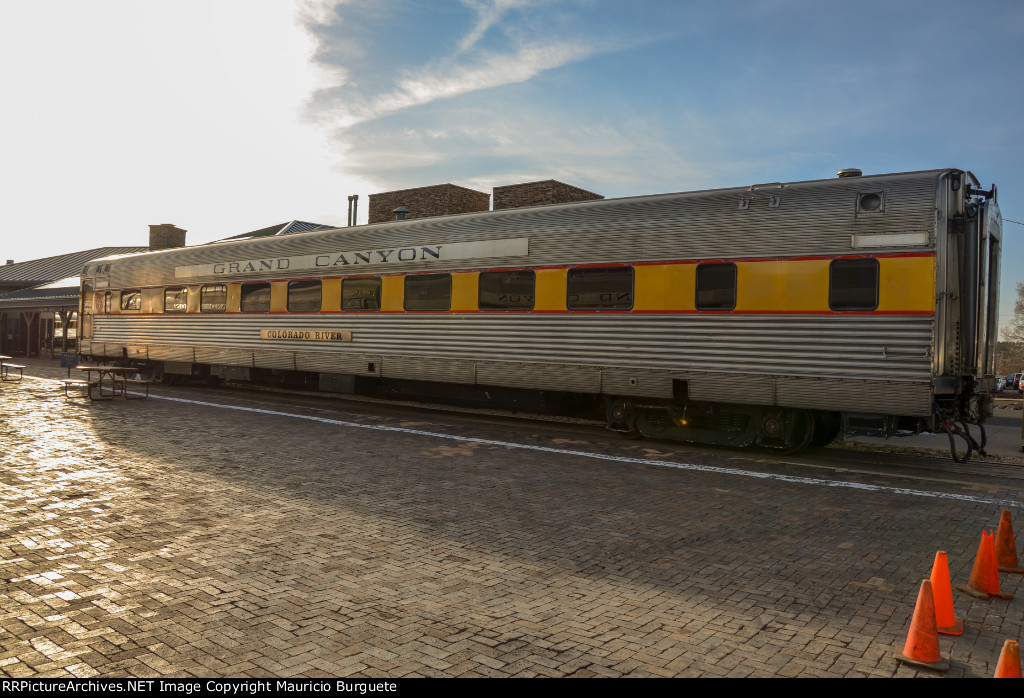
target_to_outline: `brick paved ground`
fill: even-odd
[[[5,453],[0,474],[0,674],[13,677],[102,676],[933,676],[895,663],[891,655],[903,645],[921,578],[927,577],[936,549],[948,551],[955,583],[966,580],[982,529],[997,524],[1002,502],[1016,500],[1020,480],[968,484],[825,472],[729,452],[622,441],[551,425],[486,420],[277,395],[181,388],[156,390],[161,395],[383,426],[396,426],[557,448],[850,480],[992,499],[989,503],[741,477],[393,432],[159,399],[111,403],[66,402],[54,382],[30,379],[0,387],[0,433]],[[947,676],[990,676],[1005,638],[1020,640],[1023,600],[982,602],[957,594],[956,611],[967,620],[964,636],[940,640],[953,665]],[[1023,593],[1018,577],[1002,575],[1004,591]],[[33,367],[31,375],[60,373]]]

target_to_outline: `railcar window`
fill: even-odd
[[[108,315],[111,311],[111,292],[104,292],[103,307],[103,312]]]
[[[380,311],[381,281],[379,277],[372,278],[354,278],[344,279],[342,283],[342,294],[341,309],[349,311]]]
[[[832,310],[875,310],[878,305],[879,264],[877,259],[867,258],[863,259],[847,259],[833,260],[830,265],[829,305]]]
[[[121,291],[120,305],[121,311],[136,311],[141,310],[141,290],[137,289],[130,289]]]
[[[584,268],[570,269],[568,273],[567,290],[567,308],[572,309],[631,309],[633,305],[633,291],[634,271],[632,267],[609,267],[605,268]]]
[[[226,285],[210,285],[201,287],[200,296],[200,310],[205,313],[226,312],[226,300],[227,298]]]
[[[164,311],[168,313],[186,312],[187,306],[188,288],[167,288],[164,292]]]
[[[405,277],[404,309],[410,311],[449,310],[451,306],[451,274],[426,274],[424,275],[411,275]]]
[[[698,264],[696,272],[696,290],[695,305],[698,310],[732,310],[736,307],[737,287],[737,266],[732,263],[719,263],[717,264]]]
[[[271,294],[271,287],[269,283],[265,282],[259,283],[246,283],[241,286],[241,304],[240,308],[242,312],[269,312],[270,308]]]
[[[479,294],[478,307],[482,310],[532,310],[535,302],[535,273],[531,271],[501,271],[497,272],[482,272],[479,276]]]
[[[288,296],[287,307],[289,312],[308,312],[321,310],[321,282],[317,280],[310,280],[306,281],[293,281],[288,283]]]

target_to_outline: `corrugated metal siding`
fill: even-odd
[[[195,346],[195,363],[223,365],[245,366],[250,367],[254,365],[253,352],[244,350],[218,347]]]
[[[585,393],[599,393],[601,385],[601,367],[558,363],[547,364],[519,362],[481,361],[477,363],[476,382],[482,385],[493,385],[538,390],[556,390]]]
[[[295,354],[292,352],[269,350],[261,350],[253,353],[253,367],[262,368],[278,369],[289,370],[296,370]]]
[[[623,369],[605,368],[601,370],[601,385],[600,392],[611,395],[632,396],[642,396],[662,398],[673,398],[673,383],[672,376],[665,372],[652,371],[641,368],[627,368]]]
[[[777,405],[796,406],[813,409],[836,410],[837,396],[841,396],[842,410],[875,414],[890,414],[928,416],[932,413],[931,383],[927,380],[912,382],[878,381],[861,381],[838,378],[780,378],[777,382]]]
[[[381,372],[381,377],[388,378],[395,378],[467,384],[472,384],[476,382],[475,366],[473,361],[468,361],[450,358],[442,358],[406,355],[389,355],[383,356]]]
[[[736,403],[765,404],[771,405],[776,403],[776,388],[777,376],[738,371],[729,373],[714,372],[710,373],[700,372],[673,372],[671,377],[686,382],[688,396],[692,399]]]
[[[382,357],[378,355],[356,354],[344,354],[328,351],[314,352],[295,352],[295,362],[297,370],[314,372],[348,374],[371,376],[379,375],[382,361]]]
[[[829,396],[831,409],[855,409],[841,404],[858,384],[920,386],[928,393],[933,316],[897,316],[633,315],[629,314],[543,315],[356,315],[349,316],[219,315],[97,316],[94,335],[108,348],[129,345],[154,347],[150,356],[194,345],[196,362],[292,369],[364,373],[367,356],[382,356],[381,376],[596,392],[632,395],[670,397],[672,377],[687,381],[693,398],[708,399],[710,394],[731,396],[728,401],[789,404],[790,399],[811,400],[824,378],[834,380],[838,392]],[[298,328],[351,330],[353,341],[318,349],[303,341],[260,340],[260,330]],[[792,382],[793,378],[812,379],[810,383]]]
[[[355,265],[339,269],[336,273],[398,272],[427,269],[462,269],[486,266],[603,263],[850,253],[853,233],[927,232],[929,243],[922,250],[935,249],[935,183],[941,171],[786,184],[782,189],[763,187],[753,192],[743,188],[574,203],[355,227],[170,250],[111,263],[110,286],[168,285],[182,282],[174,277],[174,267],[219,262],[470,241],[530,237],[530,256],[458,261],[440,264],[421,261],[380,265]],[[884,214],[854,216],[857,192],[882,190],[886,195]],[[310,270],[275,272],[274,277],[309,276]],[[781,206],[768,208],[768,196],[781,196]],[[747,210],[738,208],[742,198],[752,199]]]
[[[149,356],[151,360],[160,361],[186,362],[195,363],[195,356],[194,347],[190,346],[178,346],[158,344],[154,344],[149,347]]]
[[[375,315],[351,316],[243,316],[96,316],[95,339],[120,347],[129,344],[237,348],[283,352],[315,352],[308,341],[260,340],[259,329],[315,328],[352,331],[352,341],[322,349],[333,353],[564,363],[571,358],[573,363],[717,372],[754,371],[765,374],[817,376],[840,371],[847,377],[903,379],[928,375],[933,317],[926,315],[892,316],[638,315],[471,315],[467,316]]]
[[[149,359],[148,352],[148,347],[144,345],[137,345],[131,344],[126,347],[125,356],[130,359],[143,361]]]

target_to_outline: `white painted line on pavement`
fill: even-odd
[[[586,451],[582,451],[448,434],[400,427],[366,424],[273,410],[180,398],[150,393],[149,398],[203,406],[306,420],[343,427],[378,431],[402,433],[433,438],[495,446],[616,462],[671,468],[683,470],[736,476],[826,487],[843,488],[929,498],[995,505],[1004,508],[1019,508],[1018,502],[980,496],[876,485],[752,471],[712,466],[681,463],[653,459],[618,456]],[[30,377],[38,380],[57,381],[53,379]]]
[[[754,478],[828,487],[844,488],[921,497],[998,505],[1003,508],[1018,507],[1018,503],[989,497],[911,489],[779,474],[766,473],[722,467],[681,463],[652,459],[610,455],[606,454],[456,435],[401,427],[366,424],[287,412],[201,401],[151,394],[151,398],[174,401],[183,403],[300,419],[350,428],[402,433],[433,438],[579,457],[600,460]]]

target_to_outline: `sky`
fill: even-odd
[[[448,182],[488,192],[497,185],[554,178],[611,197],[833,177],[840,168],[857,167],[870,174],[954,167],[973,171],[986,188],[995,182],[1006,222],[1000,324],[1008,323],[1024,268],[1024,223],[1024,3],[997,1],[902,0],[898,2],[807,0],[644,1],[598,0],[96,0],[0,0],[0,90],[0,210],[7,223],[0,245],[0,258],[22,261],[107,245],[147,245],[149,223],[173,223],[188,230],[188,244],[197,244],[296,219],[340,225],[346,221],[349,194],[359,194],[359,222],[365,222],[370,193]]]

